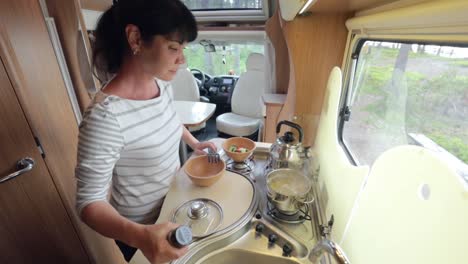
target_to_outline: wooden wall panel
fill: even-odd
[[[82,112],[84,111],[90,102],[90,97],[88,91],[88,89],[94,90],[98,84],[94,79],[91,73],[90,58],[89,54],[85,53],[87,48],[90,52],[90,45],[85,31],[84,36],[80,30],[81,22],[81,11],[78,0],[45,0],[48,8],[49,16],[54,18],[62,47],[67,64],[78,101]]]
[[[88,39],[83,18],[81,12],[80,4],[78,0],[45,0],[48,8],[49,16],[54,18],[68,67],[80,107],[82,113],[91,102],[89,89],[94,89],[100,85],[98,81],[92,76],[91,67],[91,46]],[[73,171],[71,177],[67,179],[66,188],[72,188],[67,191],[67,198],[70,207],[73,212],[73,219],[79,228],[79,231],[91,259],[97,263],[103,263],[107,262],[118,263],[125,263],[119,250],[113,241],[104,237],[92,230],[82,222],[74,212],[75,194],[75,181]],[[69,150],[72,152],[67,154],[75,159],[76,151],[77,138],[70,138]],[[67,169],[74,169],[75,161],[71,164],[67,164]],[[84,33],[80,29],[80,24],[85,29]]]
[[[76,182],[74,175],[74,170],[76,163],[76,150],[78,139],[78,128],[59,67],[38,1],[21,0],[13,1],[0,1],[0,53],[14,88],[32,131],[40,140],[45,151],[45,162],[60,196],[75,227],[90,257],[94,263],[125,263],[119,251],[112,240],[103,237],[90,229],[79,220],[75,211],[75,204]],[[72,1],[66,1],[69,5]]]
[[[112,0],[80,0],[82,8],[91,10],[100,11],[104,11],[108,9],[112,4]]]
[[[266,23],[266,31],[275,49],[276,85],[276,92],[279,93],[286,94],[285,102],[279,111],[279,113],[275,113],[276,117],[268,117],[265,119],[274,119],[276,125],[279,121],[286,120],[292,121],[294,116],[295,108],[295,100],[296,96],[295,89],[294,68],[289,51],[284,32],[283,26],[285,21],[282,18],[280,14],[280,8],[278,4],[274,14]],[[282,126],[280,133],[282,135],[286,130],[290,130],[286,126]],[[265,135],[273,133],[276,137],[276,131],[266,131]],[[267,143],[270,137],[266,136],[265,139]],[[272,113],[267,113],[267,115]]]
[[[291,120],[303,126],[304,131],[304,145],[312,145],[314,140],[322,105],[323,98],[326,85],[330,71],[335,66],[341,67],[342,60],[346,44],[347,34],[347,30],[345,26],[345,22],[350,15],[341,13],[328,14],[313,14],[309,16],[301,17],[296,17],[293,21],[285,22],[283,28],[292,64],[290,67],[291,77],[288,93],[295,93],[294,100],[288,96],[285,108],[280,116],[291,117],[291,109],[297,119]],[[294,102],[294,107],[289,106]]]
[[[275,89],[276,93],[286,94],[288,90],[289,77],[290,73],[289,64],[288,49],[285,38],[282,31],[281,26],[281,17],[279,13],[279,9],[277,9],[274,14],[266,23],[265,30],[270,39],[275,49],[276,85]]]

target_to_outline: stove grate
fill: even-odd
[[[253,174],[255,166],[255,161],[252,155],[250,158],[243,162],[236,162],[233,160],[229,158],[226,161],[226,169],[229,171],[235,172],[245,176],[250,176],[250,177],[255,183],[255,180],[252,174]]]
[[[285,223],[297,224],[306,221],[311,221],[311,217],[309,213],[309,206],[310,205],[306,204],[302,207],[296,213],[291,215],[285,214],[281,212],[273,205],[269,202],[267,202],[267,214],[276,220]]]

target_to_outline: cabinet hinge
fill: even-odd
[[[36,145],[43,159],[44,157],[45,159],[46,154],[45,156],[45,152],[38,137],[34,137],[34,139],[36,143]]]

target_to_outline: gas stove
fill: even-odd
[[[277,209],[276,207],[269,202],[267,202],[267,214],[273,218],[275,220],[284,223],[293,224],[297,224],[301,223],[305,221],[311,221],[312,219],[310,215],[310,209],[308,204],[306,204],[295,213],[293,214],[286,214]]]
[[[266,175],[271,171],[268,167],[269,149],[265,144],[260,144],[262,148],[258,145],[252,156],[244,162],[233,162],[221,149],[218,153],[225,162],[228,171],[244,176],[254,188],[253,199],[249,208],[239,220],[233,225],[216,233],[212,236],[195,242],[191,245],[188,253],[182,258],[174,262],[178,264],[229,263],[245,262],[250,263],[256,262],[261,263],[294,263],[299,264],[310,263],[308,256],[312,249],[322,237],[320,228],[323,221],[320,201],[317,197],[317,185],[312,185],[311,193],[314,197],[313,201],[293,214],[286,215],[275,208],[268,201],[266,179]],[[332,263],[328,261],[320,263]]]
[[[265,176],[270,171],[268,159],[270,150],[257,148],[252,156],[244,162],[235,162],[225,155],[222,151],[221,156],[225,161],[227,170],[243,175],[252,180],[258,193],[259,204],[257,218],[260,214],[262,218],[281,230],[306,244],[312,244],[316,242],[320,236],[319,229],[321,222],[321,213],[318,206],[315,202],[310,205],[303,206],[297,213],[290,215],[285,214],[281,212],[270,203],[268,202]]]
[[[248,177],[255,182],[255,178],[253,175],[256,163],[253,155],[246,160],[242,162],[237,162],[231,159],[225,155],[221,156],[225,161],[227,170],[240,174],[245,176]]]

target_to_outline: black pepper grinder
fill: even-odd
[[[191,228],[185,225],[182,225],[168,233],[168,240],[169,242],[173,247],[180,248],[184,247],[188,245],[192,242],[192,233]]]

